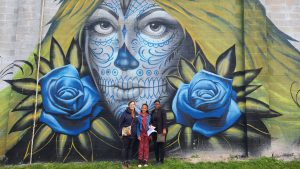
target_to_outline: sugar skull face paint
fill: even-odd
[[[168,94],[167,83],[165,76],[173,69],[178,59],[176,54],[184,39],[184,32],[179,23],[161,8],[153,0],[133,0],[126,4],[122,3],[117,0],[104,0],[103,2],[89,18],[85,27],[85,53],[87,61],[98,88],[99,92],[103,94],[107,101],[110,109],[118,116],[119,112],[126,107],[127,100],[136,100],[138,105],[145,102],[151,103],[157,98],[167,98]]]

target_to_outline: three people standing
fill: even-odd
[[[127,109],[123,113],[120,119],[119,134],[122,138],[123,144],[122,152],[123,166],[128,167],[133,147],[136,139],[140,140],[139,141],[138,157],[139,163],[138,167],[141,167],[143,163],[145,167],[148,166],[149,150],[149,144],[152,137],[154,144],[154,148],[156,160],[156,164],[164,163],[164,153],[165,155],[164,149],[165,141],[167,133],[167,125],[166,114],[165,110],[160,107],[160,101],[155,99],[154,103],[155,109],[151,112],[151,116],[149,113],[147,104],[143,104],[141,108],[141,112],[139,116],[135,110],[135,101],[129,101]],[[149,137],[147,133],[150,125],[154,126],[157,133],[153,133]]]

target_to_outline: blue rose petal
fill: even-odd
[[[56,132],[68,135],[77,135],[89,129],[90,128],[91,120],[89,117],[78,120],[73,120],[65,118],[62,116],[50,114],[51,113],[42,112],[40,117],[40,121],[46,124],[52,129]]]
[[[172,107],[175,117],[178,116],[178,118],[176,118],[176,121],[184,121],[184,120],[180,118],[181,114],[184,114],[189,116],[194,119],[199,119],[215,117],[220,117],[222,116],[222,112],[227,111],[229,107],[230,101],[227,102],[227,105],[224,106],[219,108],[219,109],[210,110],[203,111],[196,108],[192,107],[192,104],[189,103],[188,94],[189,85],[185,84],[182,84],[178,90],[173,100]],[[184,122],[180,123],[183,124],[183,123]]]
[[[175,118],[177,123],[187,126],[191,126],[195,120],[192,117],[185,113],[183,113],[181,109],[183,108],[181,104],[186,101],[187,97],[188,94],[185,92],[181,92],[177,91],[177,93],[174,98],[173,101],[172,105],[172,109],[174,113]],[[185,84],[181,84],[180,89],[181,90],[188,90],[189,86],[190,85]],[[178,100],[182,100],[182,102],[177,103]],[[187,111],[191,111],[189,110],[187,109]]]
[[[43,102],[42,102],[44,110],[47,112],[52,112],[54,114],[68,115],[69,113],[68,114],[69,109],[65,107],[63,107],[56,103],[55,99],[54,97],[56,92],[55,85],[56,80],[53,79],[52,81],[49,81],[49,83],[47,87],[49,89],[44,93],[42,92],[42,96]],[[42,86],[42,91],[43,90],[43,88],[47,88]]]
[[[241,113],[239,109],[237,103],[236,105],[235,101],[231,100],[231,102],[228,113],[225,120],[223,125],[220,127],[210,126],[206,125],[208,123],[205,123],[205,125],[199,121],[196,121],[194,125],[193,126],[192,130],[196,132],[200,133],[207,137],[210,137],[227,129],[233,125],[239,118],[241,115]]]
[[[84,88],[84,93],[85,93],[83,102],[85,103],[82,108],[75,113],[69,116],[67,116],[67,118],[72,119],[79,119],[90,114],[92,110],[93,107],[91,105],[95,104],[99,99],[99,97],[96,93],[92,93],[92,90],[91,90],[87,87]]]
[[[78,103],[82,103],[83,97],[83,90],[84,90],[81,82],[78,78],[70,77],[63,76],[56,81],[54,88],[54,90],[58,90],[56,91],[58,92],[52,91],[55,92],[55,98],[54,96],[55,103],[56,103],[60,106],[67,109],[69,111],[75,111],[80,107],[83,105],[78,105]],[[58,94],[61,93],[62,93],[65,92],[65,96]]]
[[[54,79],[58,79],[62,77],[63,76],[75,77],[79,77],[79,73],[77,72],[76,68],[75,68],[71,65],[67,65],[62,67],[53,69],[53,70],[42,77],[39,81],[39,82],[41,85],[42,86],[48,86],[51,80],[52,81]],[[47,91],[47,88],[42,88],[42,93],[46,93],[44,92]]]
[[[97,89],[95,87],[90,77],[87,76],[81,79],[77,70],[71,65],[67,65],[59,68],[54,69],[48,73],[39,81],[41,85],[42,90],[41,90],[43,102],[43,111],[41,114],[40,121],[46,124],[50,127],[56,132],[65,134],[70,135],[77,135],[89,129],[92,121],[104,108],[96,103],[100,101]]]
[[[189,84],[181,84],[173,100],[172,105],[172,109],[174,113],[177,123],[187,126],[193,126],[193,131],[197,132],[204,135],[208,137],[223,131],[227,129],[235,123],[239,118],[241,114],[239,109],[234,99],[236,99],[236,94],[232,87],[232,80],[227,78],[222,77],[213,73],[203,70],[194,76]]]
[[[209,89],[210,86],[213,90],[213,89],[217,88],[218,92],[217,94],[219,95],[216,99],[209,101],[206,102],[209,103],[214,103],[212,104],[208,104],[208,109],[214,109],[222,106],[228,104],[228,98],[230,97],[232,89],[232,80],[212,73],[204,70],[202,70],[202,71],[196,74],[195,75],[191,81],[190,84],[189,95],[191,96],[195,89],[200,88]],[[212,84],[215,84],[215,87],[212,87]],[[216,102],[217,102],[217,104],[213,104]],[[196,103],[191,103],[194,104],[198,104]]]

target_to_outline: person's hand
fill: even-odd
[[[141,141],[141,137],[139,136],[138,135],[138,140]]]
[[[166,135],[167,133],[166,128],[163,129],[163,134]]]

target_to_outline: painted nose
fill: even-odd
[[[118,55],[114,63],[115,66],[119,68],[123,71],[125,71],[135,69],[139,66],[139,62],[131,55],[127,48],[125,44],[119,49]]]

